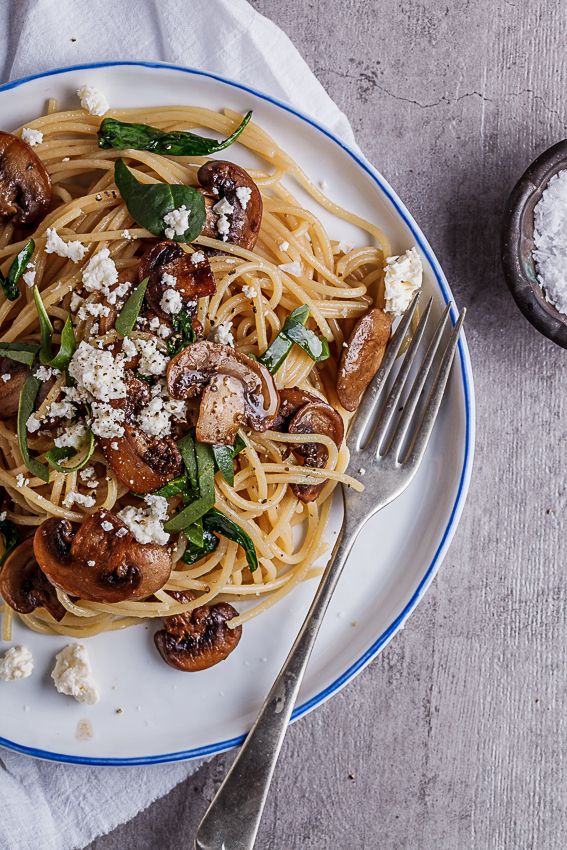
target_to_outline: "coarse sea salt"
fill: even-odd
[[[547,301],[556,307],[559,312],[567,315],[567,275],[565,271],[567,264],[567,170],[561,170],[551,178],[534,210],[534,245],[533,256],[536,266],[537,278]]]

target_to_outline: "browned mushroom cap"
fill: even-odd
[[[392,318],[378,308],[374,308],[358,320],[348,341],[347,346],[342,352],[339,365],[336,388],[339,399],[344,408],[350,411],[356,410],[367,387],[379,368],[390,336]]]
[[[181,474],[182,468],[182,459],[174,439],[170,437],[161,438],[151,437],[129,424],[124,425],[125,432],[122,437],[111,439],[101,439],[100,443],[106,459],[119,481],[125,485],[130,491],[142,495],[161,488],[173,478]]]
[[[169,363],[167,369],[167,387],[170,396],[175,399],[187,399],[200,394],[204,391],[197,426],[197,439],[202,442],[230,444],[240,424],[245,423],[258,432],[268,429],[278,410],[279,399],[272,375],[263,365],[227,346],[203,340],[179,352]]]
[[[242,632],[242,626],[231,629],[225,624],[239,613],[228,603],[219,603],[211,606],[207,605],[199,607],[188,613],[168,617],[164,619],[164,629],[157,632],[154,636],[155,644],[163,659],[172,667],[187,672],[194,672],[208,668],[225,659],[238,645]],[[189,602],[192,596],[181,594],[174,594],[180,602]]]
[[[249,250],[253,250],[261,225],[263,205],[260,191],[248,173],[243,169],[231,162],[219,160],[212,160],[199,168],[197,175],[200,184],[213,195],[205,198],[207,215],[203,235],[218,239],[219,233],[217,228],[218,218],[212,207],[224,197],[233,209],[228,218],[230,226],[226,241]],[[249,193],[237,193],[238,189],[250,189],[249,197],[243,202],[242,197]]]
[[[35,223],[45,215],[50,205],[52,193],[50,178],[42,162],[28,144],[11,134],[0,131],[0,217],[10,218],[18,225],[29,225]]]
[[[119,481],[131,491],[138,494],[145,494],[160,488],[182,472],[182,458],[174,439],[170,437],[159,438],[147,435],[134,424],[135,414],[150,401],[151,393],[147,383],[131,377],[127,382],[127,398],[110,401],[111,406],[125,409],[124,435],[120,437],[99,439],[100,444],[106,459]]]
[[[13,610],[23,614],[29,614],[39,607],[45,607],[56,621],[60,621],[66,613],[64,606],[58,600],[55,589],[38,565],[34,554],[33,537],[29,537],[17,546],[7,559],[0,574],[0,592],[5,601]]]
[[[297,387],[279,389],[280,404],[276,418],[271,426],[272,430],[286,432],[290,420],[297,411],[306,404],[310,402],[319,403],[321,398],[312,393]]]
[[[4,420],[17,415],[20,394],[22,387],[30,373],[30,367],[6,357],[0,357],[0,419]],[[6,375],[10,376],[9,380],[3,380]]]
[[[196,303],[198,298],[214,294],[216,285],[208,259],[203,256],[196,264],[191,259],[193,255],[184,252],[180,245],[173,241],[159,241],[150,247],[141,258],[138,272],[139,280],[149,277],[145,298],[146,302],[152,311],[162,319],[166,320],[172,317],[161,308],[161,301],[166,290],[171,287],[171,283],[163,282],[164,275],[172,275],[176,280],[175,288],[181,295],[184,308],[196,312]]]
[[[133,535],[117,516],[106,510],[100,510],[85,520],[76,532],[69,521],[53,518],[45,521],[36,531],[33,544],[36,559],[40,567],[52,584],[65,590],[68,594],[90,601],[112,603],[127,600],[136,600],[148,597],[166,583],[171,573],[171,558],[167,548],[154,544],[142,544],[136,541]]]
[[[343,421],[339,413],[331,406],[321,401],[307,403],[293,415],[288,425],[288,432],[292,434],[320,434],[330,437],[339,448],[344,436],[344,428]],[[305,443],[292,446],[293,452],[304,458],[304,467],[321,468],[325,466],[328,456],[328,449],[321,443]],[[324,481],[317,484],[292,484],[292,490],[301,501],[308,502],[315,500],[319,495],[324,485]]]

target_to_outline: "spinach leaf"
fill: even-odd
[[[68,473],[77,471],[85,467],[91,459],[95,449],[95,441],[93,432],[89,430],[87,437],[88,444],[87,451],[83,459],[78,463],[72,466],[63,466],[58,461],[76,456],[77,452],[73,447],[56,447],[46,452],[45,457],[51,467],[62,473]]]
[[[67,368],[76,349],[76,341],[71,316],[68,315],[61,333],[60,349],[54,357],[52,347],[53,326],[42,300],[39,290],[35,285],[33,292],[34,299],[39,318],[41,342],[40,351],[40,359],[43,364],[51,366],[60,370]]]
[[[203,517],[203,526],[206,531],[216,532],[240,545],[245,551],[247,561],[251,572],[254,572],[258,566],[258,561],[254,543],[250,537],[238,524],[222,513],[214,508],[212,508]]]
[[[188,346],[196,341],[196,335],[192,325],[192,317],[186,310],[182,310],[177,314],[173,316],[171,320],[174,332],[167,341],[167,345],[168,355],[171,357]]]
[[[17,545],[19,541],[19,531],[17,526],[11,521],[6,519],[1,521],[0,522],[0,535],[2,536],[4,544],[4,552],[0,557],[0,567],[2,566],[11,552]]]
[[[186,475],[182,475],[173,479],[153,494],[163,497],[169,498],[186,492],[188,484]]]
[[[6,278],[0,274],[0,284],[7,299],[13,301],[19,297],[20,293],[18,286],[19,280],[23,274],[35,249],[35,243],[33,239],[30,239],[14,259],[11,264]]]
[[[156,236],[165,237],[166,224],[163,216],[183,206],[189,211],[188,229],[182,234],[172,236],[176,242],[189,242],[195,239],[202,231],[205,221],[205,206],[203,197],[195,188],[181,184],[145,184],[138,181],[122,160],[116,160],[114,174],[117,187],[130,213],[136,222]]]
[[[184,533],[188,541],[197,547],[202,547],[204,542],[204,533],[202,517],[193,524],[185,529],[184,528]]]
[[[102,121],[98,133],[98,143],[100,148],[129,149],[150,151],[157,154],[175,156],[206,156],[224,149],[231,145],[240,135],[250,120],[253,111],[249,111],[244,118],[238,128],[228,137],[222,141],[206,138],[187,131],[174,131],[168,132],[143,124],[124,122],[111,118],[106,118]]]
[[[30,415],[34,412],[36,399],[42,382],[30,373],[23,386],[20,395],[17,422],[17,431],[18,443],[22,457],[27,468],[34,476],[38,477],[45,482],[49,482],[49,467],[30,456],[27,440],[27,421]]]
[[[286,319],[281,330],[268,348],[258,359],[273,375],[279,369],[288,355],[294,343],[301,347],[316,363],[327,359],[330,355],[328,342],[324,337],[320,337],[310,330],[304,327],[309,315],[309,308],[305,304],[294,310]]]
[[[213,533],[207,530],[203,530],[203,542],[202,546],[197,546],[189,540],[184,553],[180,559],[186,564],[191,565],[215,551],[219,544],[219,538]]]
[[[165,524],[164,529],[168,532],[177,532],[183,530],[197,521],[214,505],[215,498],[214,479],[214,457],[210,446],[200,443],[194,444],[198,476],[197,480],[199,497],[188,505],[184,509]],[[191,475],[184,452],[180,444],[180,448],[190,479]],[[188,458],[191,453],[186,451]]]
[[[12,343],[0,343],[0,356],[31,366],[40,347],[38,344],[32,343],[14,342]]]
[[[134,290],[124,304],[115,322],[115,330],[123,337],[129,337],[136,323],[142,307],[146,290],[149,282],[149,277],[145,277],[141,282]]]
[[[198,494],[199,490],[197,462],[195,448],[195,441],[192,434],[188,432],[178,443],[178,448],[182,457],[192,489]]]
[[[230,486],[234,486],[234,471],[232,447],[224,445],[213,445],[212,448],[216,466],[225,480]]]

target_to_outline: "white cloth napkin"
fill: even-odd
[[[56,67],[102,60],[158,60],[204,69],[259,88],[312,115],[351,144],[354,140],[348,121],[326,93],[284,32],[242,0],[89,0],[5,0],[0,5],[0,21],[4,35],[0,47],[2,82]],[[55,764],[35,760],[7,750],[0,750],[0,849],[5,850],[68,850],[80,848],[131,818],[199,768],[198,762],[146,767],[110,768]]]

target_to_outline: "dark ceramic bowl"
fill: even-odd
[[[542,153],[529,167],[514,188],[508,200],[502,228],[502,260],[506,281],[519,308],[531,324],[544,335],[562,347],[567,348],[567,316],[562,314],[546,300],[538,283],[532,254],[534,238],[534,209],[549,181],[557,172],[567,168],[567,140],[563,140]]]

